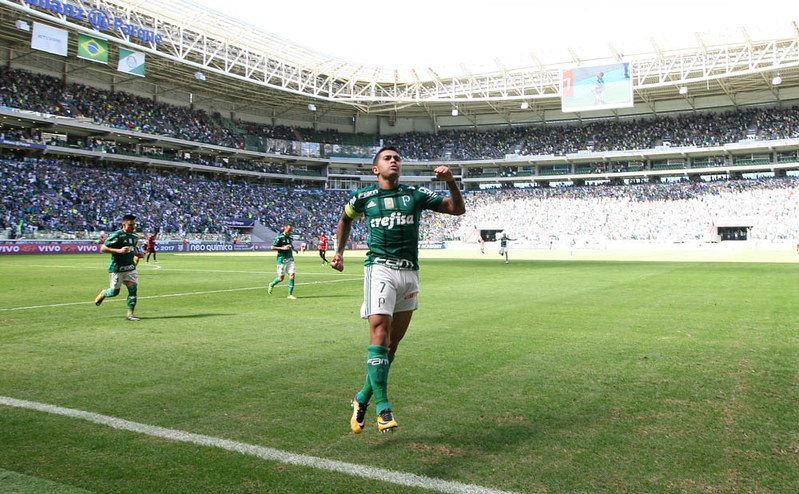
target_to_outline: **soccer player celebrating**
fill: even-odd
[[[101,305],[105,298],[118,296],[122,284],[126,285],[128,291],[127,304],[128,309],[126,319],[130,321],[136,321],[140,320],[133,315],[137,300],[137,291],[138,277],[134,260],[143,256],[138,250],[137,246],[139,239],[135,233],[136,225],[136,216],[128,214],[123,217],[121,229],[111,234],[101,246],[101,252],[111,253],[111,262],[108,269],[110,276],[110,288],[101,290],[94,300],[97,306]]]
[[[382,147],[374,157],[372,170],[379,183],[356,190],[351,195],[338,224],[336,252],[329,265],[337,270],[343,271],[343,253],[350,235],[353,220],[364,215],[368,230],[368,250],[364,271],[364,300],[361,310],[361,317],[368,320],[370,333],[367,360],[367,376],[363,388],[352,399],[353,413],[350,423],[352,431],[357,434],[363,430],[365,414],[371,397],[375,396],[378,431],[384,432],[398,427],[387,394],[389,368],[394,359],[399,343],[407,331],[413,312],[418,306],[417,294],[419,290],[418,261],[419,223],[422,211],[426,209],[452,215],[462,215],[465,211],[464,201],[449,166],[440,166],[435,169],[436,179],[446,181],[450,193],[449,197],[438,196],[428,188],[400,185],[401,159],[395,147]]]
[[[272,244],[272,250],[277,250],[277,277],[268,285],[268,294],[272,294],[275,285],[284,280],[286,274],[289,274],[288,295],[288,299],[295,300],[296,298],[293,293],[295,282],[295,263],[293,255],[294,250],[292,242],[293,242],[291,235],[293,228],[291,224],[286,224],[282,233],[277,235]]]
[[[322,260],[322,267],[330,262],[326,259],[326,251],[328,247],[328,238],[324,232],[319,236],[319,254]]]
[[[509,241],[513,240],[508,237],[504,231],[500,240],[500,246],[499,255],[505,257],[505,263],[508,264],[509,262],[508,251],[509,253]]]

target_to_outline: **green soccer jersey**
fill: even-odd
[[[123,272],[132,271],[136,269],[134,262],[134,258],[136,251],[136,246],[139,240],[137,234],[127,234],[121,229],[110,234],[108,238],[104,243],[107,247],[115,248],[121,248],[126,246],[130,247],[130,252],[123,254],[111,253],[111,262],[108,269],[108,273],[119,272]]]
[[[293,260],[293,248],[292,243],[293,241],[291,235],[286,235],[280,232],[273,241],[272,246],[282,247],[288,245],[291,249],[283,250],[277,250],[277,264],[282,264],[287,263]]]
[[[376,184],[353,191],[345,208],[346,213],[352,220],[364,215],[369,235],[368,241],[369,251],[364,265],[383,264],[396,269],[418,270],[418,256],[419,222],[424,209],[436,210],[445,198],[424,187],[401,185],[397,189],[384,190]]]

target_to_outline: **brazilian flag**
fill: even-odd
[[[107,40],[95,38],[90,36],[78,33],[78,50],[77,54],[78,58],[89,60],[106,64],[108,63],[108,44]]]

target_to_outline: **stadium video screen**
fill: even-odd
[[[571,68],[562,71],[562,112],[568,112],[587,111],[634,106],[632,81],[629,63],[612,63],[601,65]]]

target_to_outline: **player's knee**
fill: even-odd
[[[127,286],[129,296],[136,296],[137,292],[137,284],[135,284]]]

